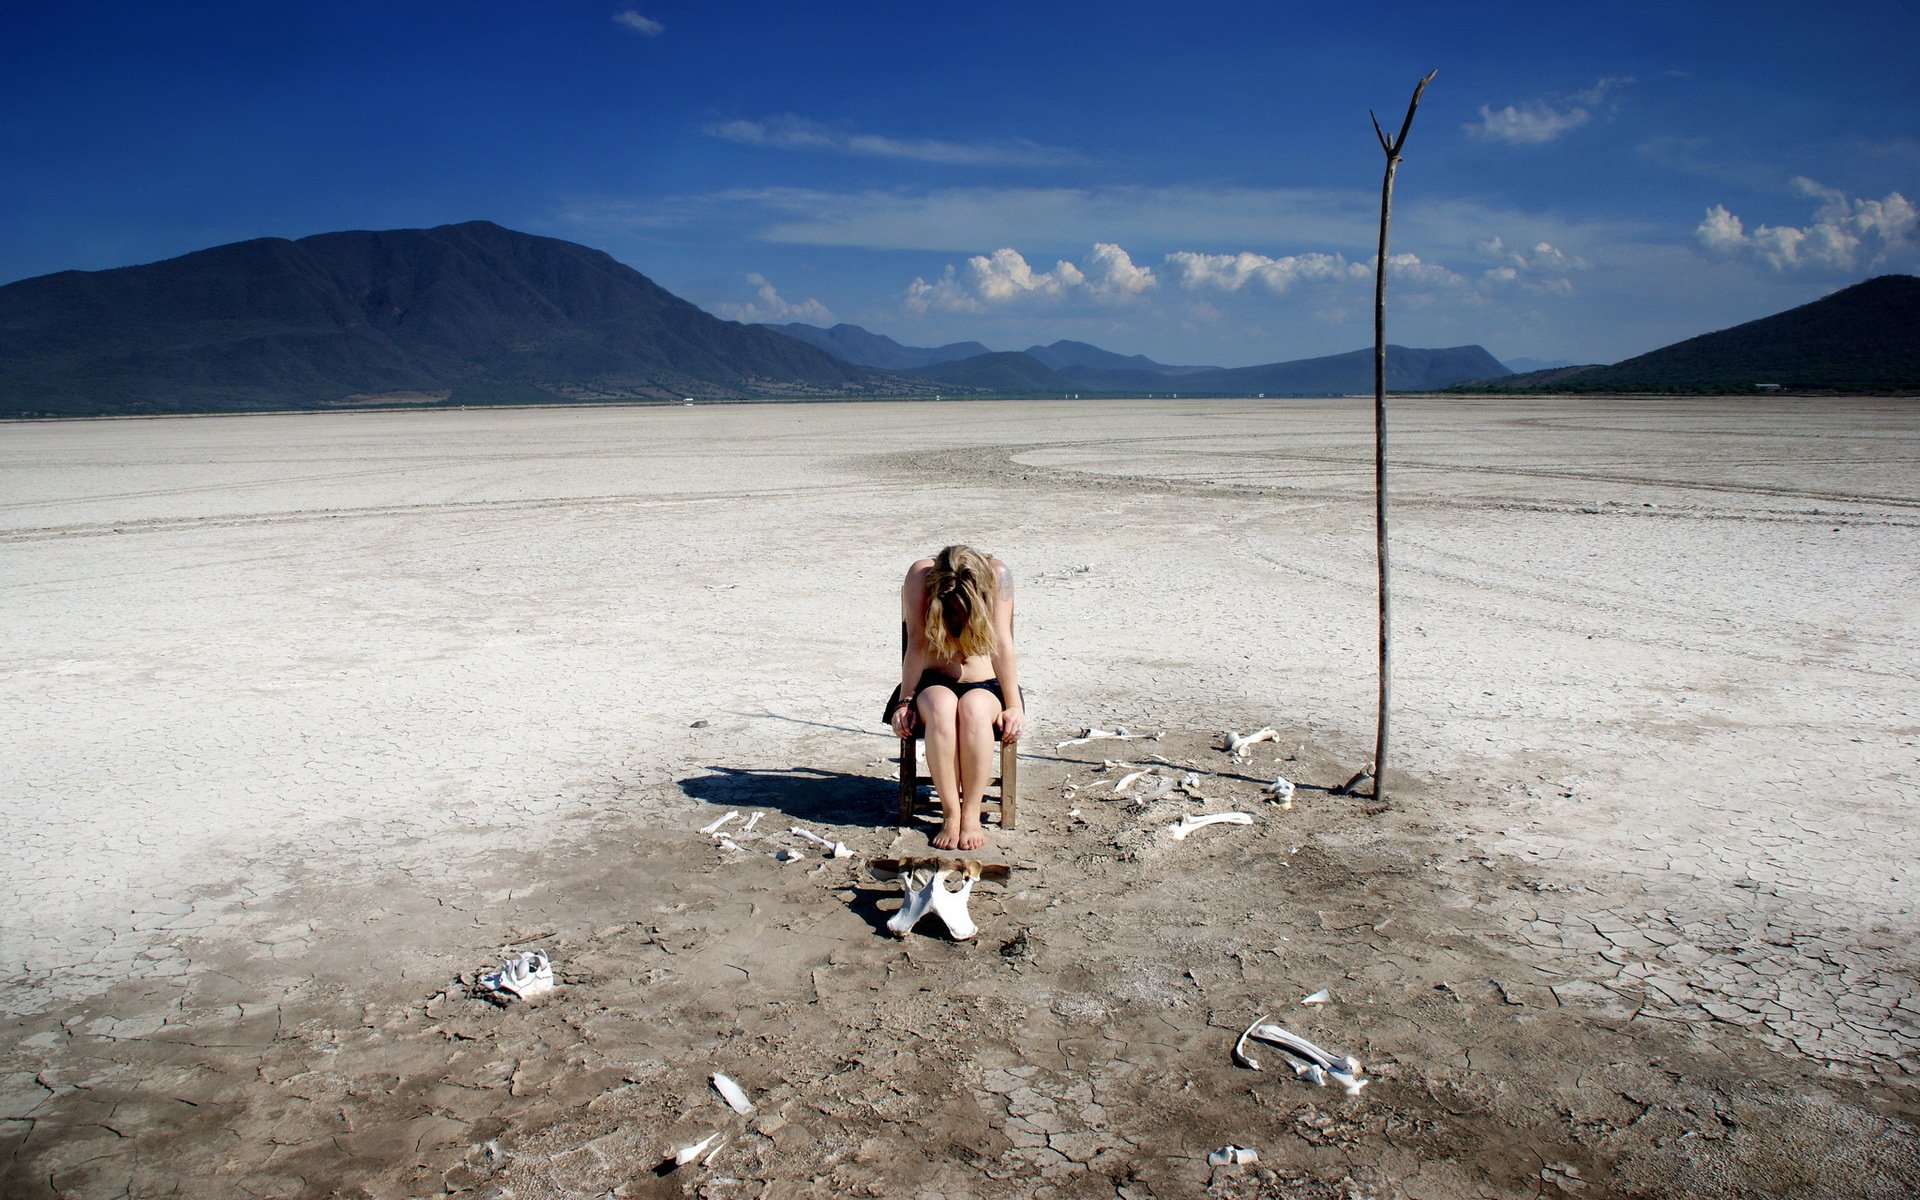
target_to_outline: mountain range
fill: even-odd
[[[1920,278],[1903,274],[1871,278],[1803,306],[1726,329],[1708,333],[1613,364],[1547,369],[1468,383],[1455,390],[1518,392],[1616,393],[1721,393],[1779,389],[1858,392],[1904,392],[1920,390]]]
[[[403,403],[462,404],[801,397],[1115,394],[1271,396],[1370,393],[1372,350],[1241,368],[1167,364],[1070,340],[999,353],[971,341],[918,349],[854,326],[746,325],[713,317],[598,250],[477,221],[422,230],[362,231],[240,242],[145,265],[97,272],[65,271],[0,287],[0,415],[81,415],[312,408]],[[1920,280],[1894,275],[1873,280],[1789,313],[1697,338],[1609,367],[1568,367],[1516,376],[1479,346],[1389,349],[1389,389],[1424,392],[1467,383],[1486,390],[1748,390],[1758,381],[1793,387],[1920,387]]]

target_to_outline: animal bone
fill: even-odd
[[[727,1075],[715,1072],[710,1077],[710,1083],[735,1112],[743,1115],[751,1112],[753,1107],[744,1090]]]
[[[1264,1013],[1250,1024],[1237,1041],[1232,1053],[1233,1060],[1237,1066],[1257,1071],[1262,1069],[1259,1062],[1245,1051],[1246,1044],[1256,1028],[1265,1021],[1268,1015]]]
[[[928,857],[874,859],[869,864],[870,874],[881,880],[901,879],[906,894],[902,907],[886,924],[895,936],[904,938],[928,911],[936,912],[956,940],[968,940],[979,932],[967,909],[973,885],[980,879],[1005,880],[1012,869],[1006,864],[988,864],[972,859]],[[958,872],[964,880],[958,889],[949,890],[946,885],[947,877]]]
[[[1241,825],[1250,825],[1254,822],[1252,814],[1241,812],[1210,814],[1187,814],[1177,822],[1166,827],[1175,840],[1183,840],[1194,830],[1213,824],[1225,823]]]
[[[1256,1023],[1251,1032],[1253,1037],[1277,1045],[1307,1064],[1297,1073],[1323,1087],[1327,1076],[1342,1084],[1348,1095],[1356,1095],[1370,1082],[1358,1077],[1362,1067],[1359,1061],[1350,1055],[1337,1057],[1311,1042],[1277,1025]]]
[[[730,821],[737,819],[740,815],[736,809],[729,812],[700,829],[699,832],[705,835],[710,835],[717,832]]]
[[[1170,778],[1161,775],[1150,789],[1142,792],[1134,798],[1134,805],[1139,806],[1144,806],[1164,796],[1175,787],[1174,781]]]
[[[1252,733],[1242,736],[1229,731],[1225,731],[1225,748],[1234,759],[1247,758],[1251,756],[1251,747],[1259,742],[1270,740],[1278,742],[1277,731],[1269,726]]]
[[[844,843],[827,839],[799,827],[793,827],[790,832],[816,844],[826,849],[828,856],[836,859],[850,857],[853,853]]]
[[[1113,784],[1113,790],[1117,793],[1126,791],[1135,781],[1152,773],[1152,769],[1132,770]]]
[[[1130,734],[1123,725],[1112,730],[1105,730],[1088,727],[1081,736],[1057,743],[1056,748],[1085,744],[1097,740],[1157,740],[1161,735],[1160,731],[1152,734]]]
[[[1330,1002],[1330,994],[1328,990],[1323,988],[1303,998],[1301,1002],[1302,1005],[1322,1005]]]
[[[1277,776],[1273,783],[1263,788],[1263,792],[1271,797],[1271,802],[1277,802],[1283,810],[1291,810],[1293,806],[1292,800],[1296,789],[1294,784],[1283,776]]]
[[[1207,1161],[1210,1166],[1249,1165],[1258,1161],[1258,1151],[1231,1144],[1227,1144],[1208,1154]]]
[[[765,814],[762,812],[756,812],[749,817],[741,830],[742,834],[751,833],[759,821]]]
[[[717,1139],[721,1136],[718,1131],[697,1142],[680,1148],[668,1156],[676,1167],[683,1166],[697,1158]],[[715,1152],[720,1147],[714,1146]]]
[[[724,833],[716,836],[715,844],[718,849],[731,852],[739,852],[743,849]]]

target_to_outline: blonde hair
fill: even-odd
[[[925,579],[926,594],[925,637],[934,662],[951,662],[994,652],[996,645],[992,614],[998,597],[997,577],[988,558],[964,544],[945,547],[937,556]]]

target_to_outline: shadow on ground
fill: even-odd
[[[679,780],[681,789],[691,798],[720,807],[758,806],[777,809],[793,819],[833,824],[886,824],[892,821],[898,794],[896,780],[811,768],[756,769],[708,765],[702,774]]]

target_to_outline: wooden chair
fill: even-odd
[[[900,739],[898,807],[897,824],[911,824],[919,785],[919,738],[916,734]],[[1002,829],[1016,829],[1017,809],[1017,742],[1000,744],[1000,770],[995,782],[998,787],[999,825]],[[900,696],[900,688],[896,685],[887,703],[888,720]],[[904,659],[907,648],[908,633],[904,622],[901,627],[901,652]]]
[[[898,823],[903,825],[911,823],[919,785],[919,740],[918,735],[900,739],[898,811]],[[1017,809],[1017,743],[1002,742],[1000,746],[1000,766],[997,780],[1000,828],[1016,829]]]

